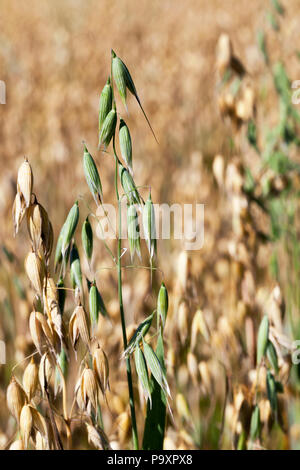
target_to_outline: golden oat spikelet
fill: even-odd
[[[27,395],[29,402],[30,402],[33,397],[34,397],[37,390],[38,384],[38,368],[34,361],[33,357],[32,357],[30,362],[25,369],[24,373],[23,374],[23,387]]]
[[[27,275],[38,295],[42,298],[43,289],[45,272],[45,267],[43,262],[41,258],[34,252],[30,252],[27,256],[25,260],[25,270]]]
[[[101,390],[103,394],[104,395],[106,391],[109,387],[109,365],[107,357],[103,349],[98,345],[93,354],[93,368],[95,372]]]
[[[28,448],[29,439],[30,439],[33,428],[33,420],[32,411],[31,413],[32,407],[29,405],[24,405],[22,408],[20,415],[20,431],[22,439],[24,443],[25,448]]]
[[[25,202],[26,207],[27,209],[30,205],[31,201],[31,197],[33,186],[33,175],[32,170],[27,158],[26,157],[24,161],[19,168],[18,172],[17,181],[17,188],[18,192]]]
[[[23,389],[13,376],[9,385],[7,389],[7,405],[10,412],[13,415],[19,424],[20,414],[23,407],[26,404],[27,400],[26,394]]]

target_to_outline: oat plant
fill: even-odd
[[[101,332],[97,331],[99,315],[110,321],[103,297],[97,285],[94,264],[95,245],[91,217],[98,217],[91,212],[82,223],[79,240],[76,234],[81,223],[79,202],[75,201],[68,214],[58,236],[53,261],[51,256],[54,236],[48,214],[33,191],[33,171],[26,158],[18,171],[17,192],[13,209],[13,218],[16,235],[22,222],[26,218],[31,249],[25,259],[25,270],[35,294],[28,325],[35,351],[25,360],[29,363],[21,374],[22,364],[16,364],[7,393],[8,408],[16,420],[16,433],[10,448],[41,449],[57,449],[72,448],[73,431],[84,424],[89,443],[98,449],[111,449],[109,439],[105,431],[102,416],[103,407],[108,405],[106,394],[109,388],[109,371],[112,366],[102,346]],[[168,310],[168,296],[166,286],[162,283],[152,313],[142,320],[128,342],[126,330],[126,317],[124,308],[122,286],[124,250],[121,237],[123,224],[121,206],[124,199],[127,203],[127,229],[131,264],[137,256],[141,261],[143,246],[141,242],[140,225],[143,226],[146,241],[145,245],[151,278],[156,269],[152,261],[156,255],[156,234],[154,210],[150,191],[146,203],[134,180],[131,136],[127,124],[117,111],[115,92],[119,94],[124,106],[127,111],[127,90],[135,97],[155,137],[153,130],[143,108],[134,83],[124,62],[112,50],[111,59],[111,72],[100,96],[98,137],[100,155],[104,151],[111,155],[111,162],[115,170],[115,192],[118,209],[117,250],[103,242],[116,268],[118,284],[118,299],[123,340],[123,354],[121,360],[126,368],[133,444],[134,449],[139,449],[139,438],[143,430],[138,431],[136,404],[132,366],[134,364],[138,381],[147,404],[142,449],[160,449],[163,445],[166,411],[170,394],[164,362],[163,334]],[[83,173],[97,208],[101,207],[105,198],[97,165],[85,143],[83,153]],[[68,402],[67,391],[69,384],[68,366],[70,362],[75,363],[77,376],[71,406]],[[88,277],[82,268],[80,253],[85,256],[89,267]],[[121,154],[122,161],[117,154],[117,140]],[[67,300],[73,310],[68,315]],[[153,349],[153,338],[157,340],[156,350]]]

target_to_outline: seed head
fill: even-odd
[[[45,316],[41,313],[36,311],[32,311],[30,315],[29,320],[29,327],[31,335],[33,342],[37,349],[41,357],[43,353],[42,351],[45,346],[49,345],[55,348],[55,342],[53,332],[51,327],[47,321]]]
[[[34,252],[30,252],[27,256],[25,260],[25,270],[27,275],[38,295],[42,298],[42,289],[44,284],[45,268],[44,264],[41,258]]]
[[[16,440],[10,445],[9,451],[10,450],[15,450],[13,451],[21,450],[25,450],[24,447],[23,441],[20,439]]]
[[[25,448],[29,447],[28,446],[29,439],[31,435],[33,428],[33,422],[32,407],[29,405],[24,405],[21,411],[20,418],[20,431],[22,439],[24,443]]]
[[[101,133],[102,127],[106,117],[112,108],[112,88],[110,83],[110,79],[109,77],[102,91],[100,96],[99,107],[99,133]]]
[[[36,450],[40,450],[44,451],[45,450],[49,450],[49,445],[46,439],[42,435],[39,431],[36,432],[35,441],[35,448]]]
[[[89,262],[91,261],[93,250],[93,233],[91,225],[87,217],[82,226],[82,234],[81,232],[82,238],[82,245],[86,256]]]
[[[13,376],[7,390],[7,405],[10,412],[13,415],[19,424],[20,415],[22,408],[25,404],[27,401],[26,395],[23,389],[19,384]]]
[[[73,243],[70,255],[70,274],[73,288],[75,289],[77,287],[81,292],[83,291],[82,280],[82,275],[79,255],[77,247],[75,243]]]
[[[63,258],[69,246],[76,229],[78,223],[79,217],[79,213],[78,202],[76,201],[69,212],[63,228],[62,243],[61,250]]]
[[[95,162],[93,158],[84,145],[83,166],[86,179],[88,185],[94,199],[97,205],[103,201],[103,197],[102,186],[100,178]]]
[[[140,260],[141,260],[140,234],[138,219],[138,215],[134,204],[130,204],[127,209],[127,224],[128,236],[129,248],[131,257],[131,261],[133,261],[134,255],[136,252]]]
[[[27,366],[24,372],[23,377],[23,387],[27,395],[29,402],[30,402],[33,397],[34,397],[37,390],[38,382],[38,368],[34,361],[32,356],[30,363]]]
[[[115,130],[117,122],[117,114],[116,109],[111,109],[111,110],[106,117],[103,124],[101,131],[99,135],[99,145],[100,147],[103,143],[106,148],[108,146],[115,132]]]
[[[121,153],[122,157],[126,164],[131,175],[133,176],[132,161],[132,143],[130,133],[128,127],[123,119],[120,119],[119,134],[119,141]]]
[[[156,230],[155,215],[154,208],[151,197],[151,193],[150,191],[148,199],[145,204],[143,208],[143,225],[145,237],[149,253],[151,258],[156,254],[157,248],[157,241]]]
[[[40,362],[38,376],[39,374],[39,380],[42,392],[44,394],[45,389],[47,388],[52,376],[53,368],[52,361],[50,356],[48,353],[44,353],[42,357]]]
[[[168,293],[164,283],[162,282],[159,292],[157,302],[157,314],[159,317],[162,323],[163,327],[164,328],[166,320],[168,308]]]
[[[104,432],[101,428],[90,425],[87,423],[85,423],[87,428],[88,436],[88,442],[96,448],[96,449],[101,450],[110,449],[110,447],[108,439]]]
[[[15,236],[18,232],[19,228],[22,221],[26,212],[26,206],[25,202],[21,197],[19,193],[17,193],[14,201],[12,215],[13,213],[14,233]]]
[[[69,332],[72,343],[74,350],[76,350],[76,345],[80,336],[84,344],[90,349],[90,338],[88,326],[86,313],[83,307],[80,305],[75,308],[75,309],[71,317],[69,324]]]
[[[93,354],[93,368],[101,390],[103,394],[104,395],[106,391],[109,386],[109,366],[107,357],[103,349],[98,345]]]
[[[25,159],[25,160],[21,165],[18,171],[17,182],[17,188],[18,192],[21,197],[25,202],[26,208],[28,208],[30,204],[33,185],[33,176],[31,167],[27,159]]]
[[[137,189],[133,179],[132,177],[126,169],[120,162],[119,165],[119,173],[121,182],[123,189],[128,201],[128,204],[140,204],[140,197]]]
[[[81,390],[82,398],[86,408],[88,407],[89,401],[93,408],[95,412],[97,412],[98,396],[98,388],[96,379],[94,371],[92,370],[86,365],[81,377],[81,382],[80,386]]]

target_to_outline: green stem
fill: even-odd
[[[126,326],[123,302],[122,289],[122,278],[121,255],[121,238],[122,224],[121,201],[119,196],[118,187],[118,160],[115,149],[115,136],[113,136],[113,145],[116,165],[115,170],[115,188],[118,204],[118,237],[117,258],[118,280],[118,292],[120,311],[122,329],[124,352],[127,347],[127,341]],[[137,427],[135,409],[131,367],[130,360],[129,356],[126,360],[126,365],[128,386],[129,394],[129,399],[131,415],[133,442],[134,449],[139,450]]]

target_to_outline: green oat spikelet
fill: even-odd
[[[82,293],[83,289],[82,280],[82,275],[79,255],[77,247],[75,243],[73,243],[73,244],[70,255],[70,274],[73,288],[76,289],[74,288],[78,287]]]
[[[142,105],[132,78],[126,65],[120,58],[116,56],[115,52],[111,49],[112,63],[112,72],[115,83],[126,111],[128,111],[127,106],[126,100],[127,96],[127,89],[134,95],[148,124],[153,135],[157,143],[158,142],[149,120],[144,110]]]
[[[98,321],[99,315],[100,312],[103,317],[109,317],[108,313],[106,308],[102,297],[97,287],[95,279],[92,283],[88,283],[89,285],[89,303],[90,317],[93,328],[95,327]]]
[[[63,234],[62,235],[62,244],[61,249],[63,258],[69,246],[76,229],[78,223],[79,217],[79,211],[78,202],[77,200],[70,210],[62,230]]]
[[[100,178],[94,159],[88,151],[86,146],[84,144],[83,164],[84,172],[88,186],[97,205],[101,204],[103,200],[102,186]]]
[[[157,302],[157,314],[159,317],[161,321],[163,328],[164,328],[166,320],[168,308],[168,293],[166,288],[164,282],[162,282],[159,292]]]
[[[99,312],[98,303],[97,288],[94,282],[92,284],[89,291],[89,308],[91,323],[93,329],[95,328],[98,322]]]
[[[140,260],[141,260],[140,234],[138,219],[138,215],[134,204],[130,204],[127,209],[127,222],[128,240],[131,259],[131,263],[133,261],[134,255],[136,252]]]
[[[131,136],[128,127],[123,119],[121,117],[120,121],[119,132],[119,141],[121,153],[122,157],[126,164],[131,175],[133,176],[132,159],[132,145]]]
[[[87,217],[82,226],[81,239],[82,237],[82,244],[84,251],[85,254],[90,264],[93,252],[93,233],[91,225]]]
[[[141,203],[140,196],[137,189],[133,179],[132,177],[125,167],[120,163],[119,164],[119,174],[121,182],[122,187],[127,198],[129,204],[139,204]]]
[[[112,89],[110,81],[110,77],[109,77],[101,93],[99,103],[99,134],[101,133],[102,127],[105,120],[109,112],[111,111],[112,107]]]
[[[154,208],[151,197],[151,191],[147,200],[143,208],[143,223],[144,233],[148,250],[151,260],[157,251],[156,225],[155,220],[155,213]]]
[[[115,132],[115,130],[117,122],[117,113],[115,107],[108,113],[108,114],[105,119],[100,133],[99,136],[99,149],[103,143],[105,148],[107,148]]]

